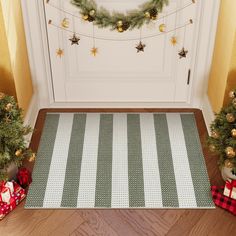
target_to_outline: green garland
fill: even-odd
[[[97,4],[92,0],[71,0],[71,3],[81,9],[80,13],[83,15],[83,19],[87,21],[92,22],[100,28],[105,28],[109,27],[112,31],[116,29],[119,33],[127,30],[127,29],[131,30],[135,28],[140,28],[144,23],[148,23],[152,20],[157,19],[158,13],[160,13],[165,5],[168,5],[169,0],[152,0],[145,3],[141,5],[138,9],[129,11],[126,14],[118,12],[113,12],[112,14],[106,9],[102,7],[98,8]]]

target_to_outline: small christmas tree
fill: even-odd
[[[215,114],[215,119],[210,127],[211,131],[211,135],[207,141],[209,146],[209,150],[219,155],[219,159],[218,163],[220,168],[225,167],[232,168],[232,173],[236,175],[236,90],[229,92],[230,99],[232,99],[230,104],[226,107],[221,109],[220,113]]]
[[[24,136],[30,133],[33,130],[28,126],[24,126],[23,124],[22,109],[19,108],[14,98],[15,97],[10,96],[0,93],[0,180],[8,180],[7,169],[11,163],[15,163],[19,168],[22,164],[22,161],[27,157],[31,162],[35,158],[35,154],[29,149],[28,149],[25,141]]]

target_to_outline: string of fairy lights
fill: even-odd
[[[61,8],[50,2],[50,0],[46,0],[47,5],[59,11],[64,15],[62,19],[59,23],[55,22],[50,19],[48,21],[48,25],[58,29],[59,31],[63,31],[71,33],[71,35],[68,39],[72,46],[79,46],[79,41],[80,43],[81,38],[88,38],[92,39],[93,44],[90,51],[92,56],[96,56],[98,53],[98,49],[96,46],[96,40],[124,42],[125,41],[139,41],[135,46],[137,53],[146,51],[145,50],[146,45],[145,45],[142,40],[145,39],[155,38],[164,34],[173,33],[171,37],[170,36],[170,41],[171,45],[176,46],[178,43],[178,39],[177,34],[178,30],[183,29],[184,32],[183,37],[183,44],[185,46],[186,31],[187,27],[193,24],[193,20],[191,19],[181,25],[177,26],[176,21],[178,13],[189,7],[194,4],[195,4],[196,0],[192,0],[187,4],[173,11],[162,16],[158,17],[150,21],[156,21],[156,22],[160,21],[158,28],[159,32],[154,34],[145,36],[142,32],[142,27],[140,27],[140,36],[138,37],[120,38],[116,38],[96,36],[95,31],[95,25],[92,21],[92,35],[83,33],[75,29],[75,20],[82,19],[83,21],[87,21],[87,18],[82,15],[82,17],[72,13],[67,10]],[[167,29],[166,18],[175,14],[175,24],[173,29]],[[178,53],[180,59],[182,58],[186,58],[188,53],[184,46],[183,46]],[[56,55],[61,59],[64,54],[64,49],[60,46],[56,51]],[[72,17],[72,25],[69,18],[69,17]],[[117,22],[117,25],[121,24],[121,22]]]

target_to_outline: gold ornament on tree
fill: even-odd
[[[227,159],[226,161],[225,159],[224,166],[228,168],[233,168],[234,166],[232,162],[231,161]]]
[[[91,16],[95,16],[96,11],[93,9],[91,11],[90,9],[89,15]]]
[[[22,154],[22,150],[20,149],[15,152],[15,156],[20,157]]]
[[[236,129],[232,129],[231,132],[232,137],[236,138]]]
[[[1,92],[0,93],[0,100],[4,98],[5,96],[5,94]]]
[[[209,147],[209,149],[211,152],[215,152],[216,150],[216,149],[215,145],[211,144]]]
[[[151,17],[150,12],[146,11],[148,12],[144,12],[146,13],[144,14],[146,18],[150,19]]]
[[[234,97],[235,99],[236,95],[234,91],[230,91],[229,93],[229,97],[233,99]]]
[[[83,20],[87,21],[89,17],[87,14],[86,15],[82,15]]]
[[[6,111],[11,111],[11,110],[13,106],[11,103],[8,103],[5,108]]]
[[[233,123],[235,120],[235,118],[233,114],[232,113],[228,113],[226,116],[226,118],[229,123]]]
[[[213,139],[218,139],[219,137],[219,133],[216,131],[214,129],[211,133],[211,137],[215,138]]]
[[[233,147],[227,147],[225,150],[225,152],[228,158],[234,158],[236,155],[235,151],[234,151]]]
[[[235,109],[236,107],[236,99],[235,97],[232,101],[232,105],[233,105]]]

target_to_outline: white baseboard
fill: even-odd
[[[40,109],[38,101],[38,97],[36,93],[32,96],[32,97],[28,110],[24,118],[24,125],[28,125],[32,127],[33,128],[34,128],[36,121],[39,110]],[[31,138],[32,134],[30,134],[25,137],[25,138],[27,142],[29,142]]]
[[[203,99],[202,108],[202,110],[205,122],[207,127],[208,133],[210,136],[210,125],[214,119],[215,118],[214,113],[213,111],[208,97],[207,94],[206,94]]]

